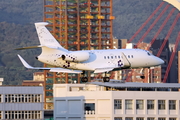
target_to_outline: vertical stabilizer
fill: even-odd
[[[35,25],[37,32],[38,36],[41,46],[46,46],[46,47],[59,49],[67,51],[66,49],[61,46],[58,42],[52,35],[45,26],[49,24],[46,22],[38,22],[40,23],[35,23]]]

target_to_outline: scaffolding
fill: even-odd
[[[72,51],[77,50],[82,50],[105,49],[112,49],[113,45],[112,22],[115,18],[112,14],[112,0],[44,0],[44,21],[51,23],[47,27],[60,44],[65,48]],[[44,86],[45,84],[44,90],[45,94],[44,98],[45,102],[45,109],[53,109],[53,90],[52,85],[58,83],[71,83],[75,81],[80,84],[80,75],[75,74],[51,73],[47,71],[44,71]],[[88,73],[88,78],[93,77],[89,71]]]

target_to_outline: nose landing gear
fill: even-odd
[[[141,75],[143,76],[140,76],[141,79],[145,79],[145,76]]]

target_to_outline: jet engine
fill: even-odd
[[[62,55],[62,59],[70,62],[82,62],[88,60],[90,56],[88,52],[82,51],[74,51],[76,52],[72,52],[68,54],[64,54]]]

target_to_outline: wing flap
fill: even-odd
[[[100,73],[112,71],[114,68],[115,67],[111,68],[99,68],[95,69],[94,73]]]
[[[80,70],[74,70],[62,68],[52,68],[51,67],[50,72],[56,72],[69,73],[78,73],[76,74],[81,73],[83,72]]]

